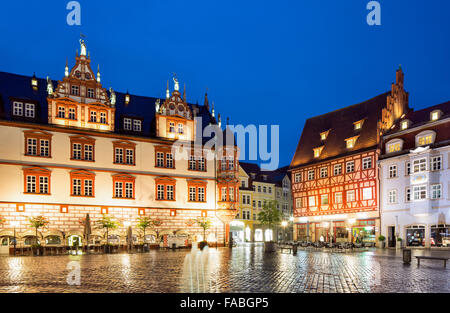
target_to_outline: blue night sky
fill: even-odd
[[[3,44],[0,53],[0,71],[43,77],[48,75],[53,79],[63,78],[66,58],[73,64],[81,31],[87,36],[86,41],[95,69],[100,62],[103,86],[142,95],[163,97],[167,80],[176,71],[182,87],[186,82],[188,101],[203,104],[204,90],[209,88],[209,97],[225,120],[229,115],[231,124],[280,124],[280,165],[288,165],[292,158],[306,118],[360,102],[389,90],[399,63],[405,71],[405,85],[410,94],[410,105],[417,109],[450,100],[450,0],[419,1],[403,0],[380,0],[382,12],[381,26],[368,26],[366,22],[368,0],[260,1],[147,1],[80,1],[82,8],[82,26],[67,26],[66,21],[68,0],[51,1],[2,1],[0,12],[0,29]]]

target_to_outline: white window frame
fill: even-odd
[[[316,205],[316,197],[314,196],[309,196],[308,199],[308,203],[309,207],[315,207]]]
[[[419,173],[427,171],[427,158],[419,158],[421,159],[417,159],[413,160],[412,168],[412,172],[415,173]]]
[[[388,172],[388,177],[391,178],[396,178],[398,175],[397,165],[393,164],[395,165],[389,165]]]
[[[373,168],[372,159],[372,157],[365,157],[364,159],[363,157],[362,164],[362,169],[365,170]]]
[[[365,200],[372,200],[373,198],[373,196],[372,187],[366,187],[362,189],[362,199]]]
[[[346,192],[346,200],[347,204],[349,202],[355,202],[356,200],[356,194],[355,190],[349,190],[347,191]]]
[[[328,168],[326,167],[322,167],[320,170],[320,178],[327,178],[328,176]]]
[[[334,201],[336,204],[340,204],[344,201],[343,200],[342,192],[336,192],[334,195]]]
[[[442,197],[442,184],[431,184],[430,187],[430,198],[435,200],[436,199],[441,199]]]
[[[413,197],[414,201],[419,201],[427,199],[427,186],[425,185],[421,185],[419,186],[414,186],[413,189]],[[424,197],[423,195],[424,193]]]
[[[342,175],[342,164],[335,164],[333,168],[334,177],[335,176]]]
[[[355,162],[353,161],[348,161],[346,164],[346,173],[353,173],[355,170]]]
[[[392,189],[388,191],[388,204],[396,204],[397,202],[397,191],[396,189]]]
[[[440,171],[442,168],[442,156],[440,155],[438,156],[432,156],[430,159],[430,170],[433,171]]]
[[[308,173],[308,178],[309,182],[310,180],[314,180],[315,178],[315,170],[309,170]]]

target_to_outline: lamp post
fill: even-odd
[[[289,220],[291,224],[292,229],[290,238],[291,238],[292,241],[293,239],[293,234],[294,228],[293,226],[294,222],[294,218],[292,215],[289,219]]]
[[[285,227],[287,226],[288,222],[286,221],[282,221],[281,226],[282,224],[283,230],[283,239],[284,241],[286,236],[285,231]]]
[[[18,227],[19,223],[16,221],[12,221],[11,224],[13,226],[14,230],[14,244],[13,242],[14,250],[14,257],[16,254],[16,227]]]

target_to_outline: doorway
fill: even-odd
[[[396,246],[395,226],[388,226],[388,247],[390,247],[395,248]]]

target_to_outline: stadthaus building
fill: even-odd
[[[0,227],[0,236],[4,245],[10,243],[15,228],[18,245],[26,246],[31,244],[35,235],[29,224],[28,217],[43,216],[50,221],[48,228],[39,232],[38,239],[43,244],[63,245],[74,240],[84,240],[80,220],[89,213],[93,223],[105,214],[133,227],[133,234],[140,235],[135,225],[139,215],[161,220],[159,230],[148,230],[150,243],[169,235],[186,235],[191,242],[202,240],[202,231],[194,221],[201,217],[211,218],[217,232],[207,232],[208,240],[222,244],[228,242],[229,224],[239,208],[238,150],[233,142],[211,149],[205,149],[205,142],[214,138],[218,143],[222,136],[220,114],[216,120],[214,108],[210,109],[207,95],[203,105],[187,103],[186,90],[181,94],[178,81],[175,77],[172,92],[167,82],[166,98],[155,98],[107,90],[102,85],[100,71],[94,72],[84,41],[80,41],[81,48],[71,69],[66,63],[65,74],[60,81],[0,72],[0,141],[2,145],[0,152],[0,213],[3,223]],[[125,225],[110,234],[111,240],[120,243],[126,241]],[[104,240],[104,233],[94,229],[90,240],[97,242]],[[204,129],[209,126],[215,128],[216,135],[208,138],[202,136]],[[181,144],[180,148],[172,149],[175,143]]]

